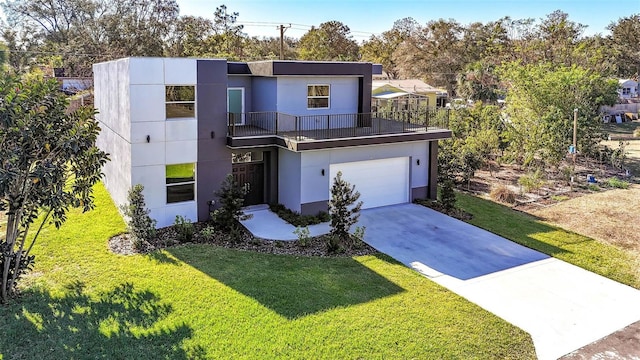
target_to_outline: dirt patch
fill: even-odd
[[[135,249],[129,234],[119,234],[108,240],[108,247],[112,252],[123,255],[128,255],[151,252],[160,249],[187,244],[197,243],[214,245],[234,249],[274,254],[282,254],[300,256],[341,257],[349,257],[376,254],[376,250],[365,243],[361,243],[356,247],[332,254],[327,251],[327,235],[309,238],[304,244],[298,241],[275,241],[256,238],[243,228],[234,238],[229,234],[217,231],[205,235],[204,229],[208,227],[208,223],[194,223],[196,231],[192,240],[187,242],[180,242],[173,226],[159,229],[156,238],[149,242],[144,242],[140,250]]]
[[[640,352],[640,322],[636,322],[614,333],[584,347],[560,358],[561,360],[596,359],[637,359]]]
[[[619,189],[598,193],[594,193],[558,203],[553,206],[529,210],[530,213],[563,228],[582,234],[595,239],[635,251],[640,255],[640,234],[637,230],[640,223],[640,213],[638,209],[640,202],[640,185],[632,185],[628,190]]]

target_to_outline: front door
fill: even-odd
[[[264,163],[240,163],[232,165],[232,172],[234,180],[237,184],[248,190],[244,204],[245,206],[261,204],[264,203]]]
[[[227,110],[230,115],[234,120],[235,125],[244,125],[244,88],[228,88],[227,93]]]

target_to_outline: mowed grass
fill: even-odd
[[[352,258],[312,258],[263,254],[233,250],[205,245],[187,245],[145,255],[123,256],[111,254],[107,248],[107,238],[124,230],[125,226],[102,186],[96,186],[97,210],[84,214],[72,213],[61,229],[47,228],[35,248],[37,266],[25,283],[22,297],[6,306],[0,306],[0,359],[114,358],[123,359],[269,358],[340,359],[369,358],[410,359],[531,359],[536,355],[529,335],[383,255]]]
[[[468,222],[528,247],[622,283],[640,289],[640,275],[636,256],[631,252],[607,243],[601,242],[588,237],[553,226],[533,216],[513,210],[497,203],[466,194],[457,193],[457,205],[473,215],[473,219]]]

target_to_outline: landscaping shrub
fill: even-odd
[[[142,193],[144,188],[142,184],[137,184],[128,191],[128,204],[120,207],[127,220],[127,227],[132,239],[133,245],[136,250],[140,250],[144,241],[148,241],[154,238],[156,234],[156,221],[149,217],[150,210],[146,208],[144,197]]]
[[[303,247],[307,247],[309,244],[311,239],[310,232],[308,227],[302,227],[298,226],[294,231],[294,234],[297,235],[299,244]]]
[[[329,201],[329,211],[331,218],[331,229],[327,243],[327,248],[329,252],[335,252],[339,251],[344,247],[352,247],[354,240],[349,232],[351,226],[357,223],[362,204],[362,201],[357,201],[360,197],[360,193],[355,190],[355,186],[350,184],[342,178],[342,173],[339,171],[334,179],[331,189],[331,197]]]
[[[551,198],[551,200],[559,202],[568,200],[569,198],[568,196],[564,195],[552,195]]]
[[[302,215],[285,207],[284,205],[280,204],[270,204],[270,210],[276,214],[282,219],[295,226],[299,227],[303,227],[317,224],[330,221],[330,217],[328,213],[320,211],[317,215]]]
[[[541,170],[537,169],[535,172],[526,174],[522,176],[518,179],[518,183],[522,186],[525,192],[530,192],[535,191],[539,189],[543,186],[545,182],[543,178],[543,173]]]
[[[215,229],[211,226],[207,226],[199,232],[199,236],[200,235],[202,239],[209,241],[213,239],[215,235]]]
[[[594,184],[588,184],[587,187],[588,190],[596,192],[600,191],[600,187],[598,185]]]
[[[177,235],[177,240],[181,242],[190,242],[193,238],[195,231],[195,227],[191,220],[187,218],[180,215],[176,215],[174,223],[174,229]]]
[[[640,128],[636,128],[633,133],[633,137],[640,137]]]
[[[516,194],[505,185],[499,185],[494,187],[490,193],[490,198],[498,202],[510,204],[514,204],[516,200]]]
[[[219,190],[214,193],[219,199],[221,207],[211,213],[211,218],[215,226],[220,230],[229,232],[239,228],[239,221],[247,219],[250,217],[243,213],[242,208],[247,191],[244,187],[239,186],[234,180],[232,175],[228,173]]]
[[[607,182],[610,187],[621,189],[628,189],[629,185],[629,182],[622,180],[619,179],[615,177],[611,178],[609,178]]]
[[[441,187],[439,197],[439,202],[443,210],[447,212],[453,210],[455,207],[456,200],[456,196],[454,190],[454,185],[453,181],[449,179],[445,179],[445,180],[441,182]]]

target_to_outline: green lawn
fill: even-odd
[[[552,226],[541,221],[530,215],[516,211],[488,200],[457,192],[457,205],[473,215],[473,219],[468,222],[472,224],[507,238],[513,241],[614,280],[640,289],[640,275],[635,257],[629,252],[608,244],[602,243],[590,238]]]
[[[60,231],[47,227],[35,249],[37,266],[26,282],[22,298],[7,306],[0,306],[0,359],[63,358],[175,359],[198,358],[319,358],[470,359],[533,359],[535,355],[529,335],[409,269],[383,256],[368,256],[352,258],[310,258],[272,255],[232,250],[205,245],[188,245],[146,255],[122,256],[111,254],[105,245],[109,237],[124,230],[124,225],[101,185],[96,192],[98,208],[86,214],[72,213]]]

